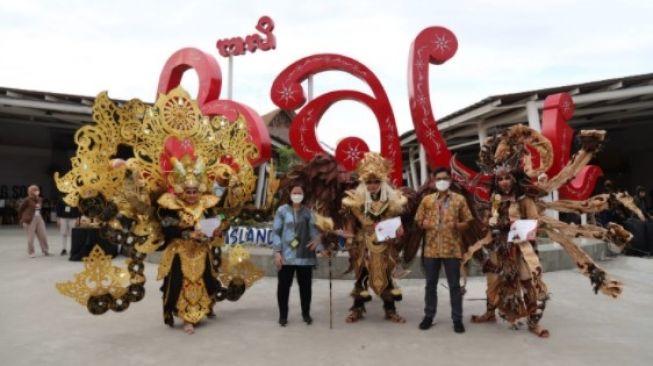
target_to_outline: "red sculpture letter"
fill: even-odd
[[[446,28],[440,27],[429,27],[420,32],[411,45],[409,57],[408,77],[410,109],[416,134],[419,142],[424,146],[430,167],[449,166],[451,155],[446,143],[440,133],[434,116],[432,112],[429,88],[429,64],[442,64],[454,56],[457,50],[458,43],[454,34]]]
[[[550,140],[554,149],[554,157],[552,167],[547,171],[548,177],[554,177],[569,162],[570,158],[572,142],[574,131],[566,122],[573,116],[575,108],[572,98],[567,93],[559,93],[547,97],[544,102],[542,118],[542,134]],[[602,175],[602,171],[598,166],[588,165],[579,172],[574,179],[559,189],[559,196],[561,199],[584,200],[590,197],[598,179]]]
[[[311,75],[321,72],[335,70],[346,72],[366,82],[373,92],[373,96],[351,90],[340,90],[324,94],[309,102],[297,115],[292,122],[289,133],[291,145],[302,159],[308,160],[318,153],[325,153],[319,144],[316,134],[316,128],[321,118],[331,105],[341,100],[350,100],[359,102],[369,107],[375,115],[380,127],[381,145],[381,154],[392,162],[393,168],[391,179],[396,186],[402,186],[402,157],[398,134],[392,109],[384,89],[376,76],[366,66],[351,58],[334,54],[319,54],[306,57],[297,61],[282,71],[275,80],[271,89],[271,99],[279,108],[295,110],[301,107],[307,102],[301,83]],[[367,144],[359,138],[349,137],[341,141],[336,148],[336,158],[341,165],[347,169],[353,169],[362,157],[364,152],[369,151]]]

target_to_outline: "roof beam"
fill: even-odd
[[[472,120],[485,114],[493,110],[497,106],[501,104],[501,100],[497,99],[497,100],[492,101],[453,118],[445,122],[439,123],[438,127],[440,131],[443,131],[466,121]]]
[[[574,117],[578,116],[582,116],[590,114],[600,113],[611,112],[622,110],[632,109],[653,108],[653,102],[649,101],[640,102],[621,104],[606,106],[602,107],[588,108],[580,108],[575,110]]]
[[[584,94],[576,96],[572,96],[574,103],[578,104],[615,99],[636,97],[642,95],[653,94],[653,85],[644,86],[615,90]],[[544,101],[541,101],[536,104],[540,110],[543,107]]]
[[[0,105],[3,105],[21,107],[48,110],[65,112],[69,112],[85,114],[92,114],[92,108],[87,106],[74,105],[57,103],[42,101],[26,100],[16,99],[12,98],[0,97]]]

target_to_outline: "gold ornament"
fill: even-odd
[[[359,163],[356,171],[358,174],[360,181],[365,182],[372,179],[377,179],[382,181],[386,181],[392,169],[390,161],[384,158],[380,154],[373,152],[367,152]]]
[[[79,303],[86,306],[89,298],[95,296],[110,294],[115,298],[121,298],[125,293],[130,283],[130,276],[127,270],[112,265],[111,256],[104,253],[100,246],[96,245],[88,256],[83,258],[84,270],[74,276],[74,280],[65,282],[57,283],[56,287],[59,292],[64,295],[73,298]],[[145,278],[141,278],[143,283]]]
[[[223,255],[219,278],[223,284],[227,284],[236,279],[243,279],[247,288],[251,287],[253,283],[263,277],[264,272],[251,261],[249,252],[246,248],[239,244],[230,247],[228,255]]]
[[[181,86],[159,96],[154,106],[149,107],[136,98],[120,107],[110,100],[105,91],[99,94],[93,107],[94,124],[82,127],[74,136],[78,147],[76,156],[72,158],[72,170],[62,176],[55,172],[55,181],[58,189],[66,194],[65,201],[76,208],[80,198],[94,197],[101,192],[106,197],[117,197],[123,191],[125,171],[137,172],[139,183],[144,191],[157,194],[163,193],[167,186],[160,171],[159,160],[166,137],[173,135],[181,139],[189,139],[194,145],[196,154],[204,159],[204,170],[209,181],[225,180],[226,175],[229,189],[225,205],[231,208],[242,206],[250,197],[255,188],[256,178],[250,160],[256,158],[259,152],[252,142],[242,114],[235,122],[229,122],[221,116],[209,117],[202,114],[197,104]],[[116,167],[111,166],[119,145],[133,148],[134,157],[127,164]],[[227,154],[239,168],[237,172],[231,170],[218,160]]]

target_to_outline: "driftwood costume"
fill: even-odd
[[[249,261],[249,254],[244,248],[236,246],[223,255],[223,234],[244,203],[249,200],[255,185],[255,177],[250,162],[258,153],[240,116],[238,121],[231,123],[218,116],[211,118],[202,114],[198,106],[183,89],[177,88],[160,97],[152,108],[136,99],[118,107],[102,92],[95,101],[93,116],[96,123],[82,127],[75,136],[78,146],[77,155],[72,159],[73,169],[61,178],[55,173],[56,186],[65,194],[65,204],[79,208],[84,215],[99,222],[101,235],[112,243],[123,245],[130,253],[127,269],[116,268],[98,246],[85,260],[85,270],[75,276],[75,280],[57,285],[60,292],[74,298],[92,313],[101,314],[108,310],[121,311],[144,296],[143,260],[148,253],[163,249],[157,278],[162,280],[164,322],[173,326],[173,315],[177,315],[189,326],[212,314],[213,303],[226,299],[234,301],[263,273]],[[118,145],[130,147],[134,155],[127,160],[116,159]],[[202,222],[205,230],[201,230],[201,220],[212,217],[220,220]]]
[[[364,303],[372,299],[368,291],[370,287],[383,301],[387,319],[399,322],[404,320],[396,314],[395,301],[401,300],[401,292],[394,280],[392,275],[399,260],[400,242],[397,238],[378,242],[374,230],[376,224],[384,220],[400,216],[406,208],[407,200],[403,194],[388,183],[389,163],[378,154],[367,153],[357,169],[360,182],[359,186],[355,189],[347,191],[342,201],[343,211],[350,216],[350,227],[355,227],[353,240],[348,240],[347,244],[356,278],[355,286],[351,294],[354,301],[348,321],[355,321],[361,318],[365,312]],[[371,194],[365,184],[371,180],[378,180],[381,186],[378,194]]]
[[[479,163],[486,177],[490,176],[490,215],[487,234],[468,249],[463,258],[463,264],[474,256],[480,257],[488,277],[488,308],[485,315],[471,318],[476,322],[494,320],[494,312],[497,308],[500,315],[515,326],[519,319],[526,318],[530,329],[539,336],[548,336],[548,331],[538,326],[547,298],[547,289],[542,279],[542,272],[535,241],[523,238],[507,241],[512,222],[523,219],[538,220],[538,234],[542,234],[559,243],[572,258],[582,273],[589,277],[595,290],[616,298],[621,293],[622,284],[608,278],[604,270],[597,266],[587,254],[574,244],[572,237],[583,236],[605,240],[622,248],[632,236],[618,224],[610,224],[607,229],[591,225],[576,225],[564,223],[543,214],[545,209],[554,209],[564,212],[585,213],[596,212],[607,208],[609,204],[625,206],[637,212],[629,196],[607,197],[597,196],[581,202],[563,200],[554,202],[544,202],[541,198],[559,187],[575,176],[580,169],[587,164],[604,139],[604,131],[580,131],[583,147],[555,177],[548,179],[543,173],[550,168],[553,154],[550,142],[539,133],[524,126],[519,125],[511,128],[504,134],[487,140],[481,150]],[[532,168],[531,157],[526,145],[537,150],[540,158],[539,169]],[[501,180],[510,180],[512,184],[502,187],[497,182]]]

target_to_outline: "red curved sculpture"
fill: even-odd
[[[574,134],[574,130],[568,125],[567,121],[574,115],[575,107],[573,100],[567,93],[558,93],[547,97],[544,102],[542,117],[542,134],[550,140],[554,149],[554,157],[552,166],[547,172],[548,177],[552,177],[558,173],[570,160],[572,142]],[[600,167],[592,165],[587,165],[579,172],[573,180],[563,186],[559,190],[559,195],[560,199],[582,200],[588,199],[591,195],[599,178],[603,173]]]
[[[180,85],[183,74],[190,69],[194,69],[198,75],[199,85],[197,100],[202,113],[210,116],[219,115],[223,116],[232,122],[238,119],[239,114],[243,115],[250,133],[251,140],[257,147],[259,151],[259,156],[250,162],[256,167],[271,158],[271,142],[268,130],[261,117],[251,108],[241,103],[228,100],[219,100],[222,82],[221,69],[214,57],[196,48],[184,48],[174,53],[166,62],[160,75],[157,93],[166,93]]]
[[[391,179],[396,186],[402,186],[402,157],[398,133],[393,112],[385,90],[374,73],[361,63],[351,58],[335,54],[317,54],[300,59],[286,68],[275,78],[270,92],[272,100],[279,108],[293,110],[303,107],[293,120],[289,131],[291,144],[301,158],[308,160],[319,153],[326,153],[319,144],[316,134],[317,125],[328,108],[335,103],[344,100],[352,100],[363,104],[370,108],[375,115],[380,128],[381,144],[381,154],[392,162],[393,168]],[[316,98],[304,106],[306,99],[301,83],[311,75],[322,72],[335,70],[345,72],[362,80],[368,84],[373,92],[373,96],[352,90],[340,90],[324,94]],[[350,151],[354,140],[348,137],[340,141],[336,149],[336,159],[343,167],[352,170],[358,162],[350,159],[354,154]],[[360,139],[356,139],[356,145],[362,150],[369,150],[368,146]],[[347,161],[341,160],[350,157]]]
[[[408,85],[410,109],[416,134],[419,142],[423,145],[427,155],[429,165],[433,168],[439,166],[449,166],[451,155],[446,143],[440,133],[432,111],[429,82],[429,64],[440,65],[453,57],[457,51],[458,43],[454,34],[446,28],[435,26],[422,30],[411,45],[409,56],[408,79]]]

